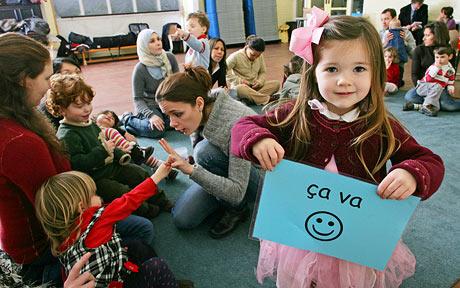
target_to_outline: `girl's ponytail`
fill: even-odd
[[[173,102],[182,102],[194,105],[196,104],[196,97],[203,97],[205,104],[215,101],[209,97],[209,93],[212,87],[212,79],[206,68],[200,67],[185,67],[184,72],[176,73],[166,78],[159,86],[156,93],[156,99],[157,103],[165,100]]]

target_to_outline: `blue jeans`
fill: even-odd
[[[197,183],[193,183],[179,198],[176,202],[172,212],[173,220],[176,227],[183,229],[190,229],[197,226],[207,217],[216,211],[219,207],[233,207],[229,204],[208,193]],[[219,148],[204,139],[197,143],[194,149],[194,158],[197,163],[207,170],[217,175],[224,177],[228,177],[229,157],[224,154]],[[251,167],[249,182],[244,199],[238,206],[233,208],[240,209],[246,205],[249,197],[255,200],[261,178],[261,173],[256,167]]]
[[[156,138],[156,139],[160,138],[164,136],[166,130],[169,129],[169,117],[163,114],[160,116],[163,120],[165,129],[162,131],[156,129],[156,128],[152,129],[150,123],[149,118],[141,114],[136,115],[132,115],[125,118],[123,123],[126,131],[136,136],[152,138]]]
[[[39,256],[35,259],[32,263],[23,265],[20,273],[23,278],[23,281],[29,284],[34,283],[35,285],[39,285],[49,283],[51,287],[62,287],[63,283],[61,272],[63,267],[59,261],[56,257],[52,255],[50,247],[49,247]]]
[[[447,89],[444,89],[440,97],[440,110],[443,111],[447,111],[451,112],[456,111],[460,111],[460,100],[453,99],[449,94],[448,95]],[[417,94],[416,89],[417,88],[411,88],[405,95],[405,100],[408,102],[412,102],[418,104],[422,104],[424,101],[424,97],[421,96]]]
[[[154,232],[153,223],[149,219],[139,216],[131,215],[126,218],[122,220],[117,223],[116,230],[120,235],[123,240],[140,240],[144,241],[147,245],[152,245],[154,236]]]
[[[53,285],[50,287],[62,287],[63,283],[61,272],[63,268],[58,259],[52,255],[50,247],[31,263],[22,266],[21,274],[25,282],[30,283],[35,283],[36,285],[48,283]],[[152,245],[154,234],[152,221],[139,216],[132,215],[117,223],[117,231],[123,240],[143,240],[147,245]]]

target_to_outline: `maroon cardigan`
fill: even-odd
[[[301,162],[323,169],[334,155],[338,170],[342,174],[370,182],[374,182],[368,174],[351,146],[353,139],[363,133],[365,127],[363,121],[346,122],[327,119],[317,111],[312,111],[310,127],[312,138],[309,150]],[[401,145],[399,149],[393,153],[390,159],[392,164],[390,171],[397,168],[407,169],[417,180],[417,188],[414,195],[427,200],[439,187],[444,175],[444,166],[441,158],[430,150],[418,144],[414,138],[408,134],[397,121],[391,119],[391,125],[396,139]],[[231,152],[237,156],[258,163],[258,161],[252,154],[252,146],[264,138],[273,138],[283,146],[287,153],[289,138],[293,129],[282,129],[271,126],[267,121],[268,117],[275,119],[272,111],[268,116],[264,115],[247,116],[239,120],[233,127],[231,138]],[[379,135],[375,135],[367,140],[363,147],[363,153],[367,167],[375,167],[378,160],[380,145],[380,139]],[[285,119],[292,106],[292,102],[280,107],[279,120]],[[373,175],[379,184],[387,174],[385,166]]]
[[[47,145],[42,138],[12,120],[0,119],[0,239],[0,246],[16,263],[27,264],[32,262],[47,249],[50,243],[35,214],[35,193],[42,183],[51,176],[66,171],[70,170],[70,163],[64,156],[51,153]]]

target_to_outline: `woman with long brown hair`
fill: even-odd
[[[2,248],[16,263],[23,264],[22,273],[24,280],[38,284],[48,282],[61,284],[60,266],[58,260],[51,255],[49,248],[49,242],[42,228],[35,215],[34,200],[36,191],[43,182],[51,176],[70,169],[69,161],[62,154],[62,148],[51,126],[47,121],[35,108],[39,103],[49,87],[49,77],[53,74],[52,65],[49,52],[44,46],[32,39],[16,34],[8,33],[0,36],[0,180],[0,192],[2,196],[0,203],[0,243]]]
[[[64,151],[49,121],[35,108],[49,88],[49,78],[53,73],[50,55],[47,49],[40,43],[30,38],[14,33],[7,33],[0,36],[0,194],[3,198],[0,202],[0,246],[15,263],[22,265],[21,275],[26,283],[62,285],[61,266],[58,260],[51,253],[49,241],[35,214],[35,193],[42,183],[53,175],[70,170],[70,164],[64,155]],[[118,223],[118,231],[123,239],[142,239],[150,244],[153,239],[153,226],[150,220],[132,215]]]
[[[201,67],[187,68],[184,73],[177,73],[165,79],[160,85],[156,94],[156,99],[161,109],[170,119],[170,124],[175,130],[192,137],[193,153],[195,161],[195,166],[183,159],[172,149],[164,139],[159,142],[171,156],[173,160],[172,166],[190,177],[194,182],[178,199],[172,211],[174,222],[178,228],[189,229],[196,227],[208,216],[219,209],[224,210],[224,214],[209,231],[210,236],[214,238],[221,238],[227,235],[235,229],[239,223],[247,219],[249,212],[247,205],[248,195],[255,195],[259,182],[259,170],[254,167],[247,161],[235,157],[229,154],[230,131],[234,123],[241,117],[256,113],[241,103],[230,98],[225,89],[218,89],[211,91],[212,82],[211,77],[205,68]]]

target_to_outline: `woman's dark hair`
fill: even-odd
[[[209,40],[211,55],[215,45],[219,42],[220,42],[223,44],[224,50],[224,54],[222,59],[219,63],[219,66],[225,69],[222,71],[226,71],[227,65],[226,67],[226,62],[227,50],[225,42],[220,38],[213,38]],[[212,72],[212,67],[214,63],[214,60],[213,60],[210,55],[210,63],[208,69],[208,70],[211,75]]]
[[[81,70],[80,64],[76,62],[73,58],[67,57],[59,57],[53,60],[53,74],[60,73],[64,62],[75,66]]]
[[[447,26],[444,22],[440,21],[436,21],[431,23],[430,23],[425,26],[424,29],[430,29],[431,33],[433,33],[435,37],[435,45],[433,46],[450,46],[449,41],[450,41],[449,34]]]
[[[441,10],[449,19],[452,19],[453,17],[453,7],[449,6],[445,7],[442,7]]]
[[[264,40],[260,37],[255,35],[249,35],[246,39],[246,46],[252,49],[253,50],[260,52],[264,52],[265,50],[265,44]]]
[[[0,118],[6,118],[11,119],[40,136],[48,145],[50,149],[56,152],[62,152],[63,150],[61,145],[55,134],[55,130],[49,121],[36,109],[27,103],[28,99],[27,91],[24,86],[24,82],[27,76],[34,79],[44,71],[46,65],[51,65],[50,53],[43,45],[29,37],[24,36],[16,33],[5,33],[0,36],[0,90],[2,94],[0,98]]]
[[[173,74],[165,79],[159,86],[156,93],[156,102],[158,103],[164,100],[174,102],[182,102],[195,105],[197,97],[203,97],[205,105],[214,101],[214,98],[209,97],[209,93],[212,87],[212,83],[211,76],[205,68],[198,66],[199,67],[185,68],[185,71]]]

